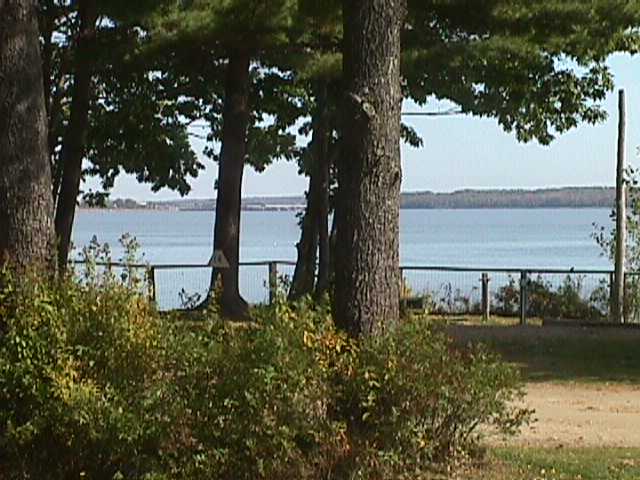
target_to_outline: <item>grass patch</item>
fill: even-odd
[[[509,480],[513,479],[530,480],[630,480],[640,478],[640,449],[620,448],[547,449],[537,448],[499,448],[491,451],[485,464],[462,477],[466,480]]]

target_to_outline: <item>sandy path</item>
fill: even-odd
[[[526,428],[514,439],[507,440],[508,444],[515,444],[554,447],[615,447],[640,447],[640,384],[565,382],[552,382],[536,383],[527,383],[525,405],[535,410],[534,418],[538,420]],[[472,325],[450,325],[445,329],[458,343],[465,344],[471,341],[491,341],[512,346],[520,342],[543,345],[547,342],[560,342],[564,340],[586,339],[592,341],[593,339],[618,341],[622,339],[640,343],[640,328],[615,328],[537,327],[533,326],[517,327],[491,327]]]
[[[576,447],[597,446],[640,447],[640,386],[634,385],[604,384],[577,384],[533,383],[527,385],[526,405],[536,411],[533,417],[538,420],[523,430],[514,442],[527,445]]]

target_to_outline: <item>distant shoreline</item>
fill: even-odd
[[[532,190],[517,189],[509,190],[476,190],[468,189],[445,193],[425,191],[421,192],[406,192],[401,194],[401,209],[510,209],[572,208],[613,208],[615,200],[615,189],[611,187],[564,187]],[[128,211],[133,210],[182,211],[215,211],[215,199],[183,199],[164,201],[139,202],[129,199],[116,199],[108,204],[107,209]],[[281,197],[249,197],[243,199],[242,211],[300,211],[304,209],[304,198],[300,196]]]
[[[596,205],[592,206],[587,205],[585,206],[522,206],[500,207],[488,207],[484,206],[470,207],[400,207],[400,210],[575,210],[598,209],[607,209],[613,207]],[[215,209],[189,209],[131,208],[125,209],[121,208],[79,207],[79,211],[88,212],[149,212],[164,213],[171,212],[175,213],[196,212],[203,212],[215,214]],[[242,208],[242,212],[274,213],[283,212],[298,212],[303,211],[303,208],[297,209],[248,209]]]

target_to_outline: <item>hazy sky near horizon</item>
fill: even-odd
[[[637,149],[640,144],[640,78],[637,73],[640,60],[626,55],[617,55],[608,60],[615,78],[616,89],[609,94],[604,106],[609,115],[606,122],[593,126],[583,124],[559,137],[550,146],[542,146],[535,142],[524,144],[517,142],[514,134],[504,132],[495,119],[481,119],[469,116],[427,117],[405,117],[404,121],[414,127],[423,138],[424,146],[418,150],[402,145],[403,191],[429,190],[443,192],[467,188],[536,188],[566,186],[614,185],[617,137],[617,89],[625,88],[627,101],[627,157],[629,163],[638,165]],[[307,179],[297,174],[297,165],[293,162],[280,161],[268,167],[264,173],[258,173],[248,166],[245,170],[243,185],[243,196],[301,195],[307,189]],[[154,194],[147,185],[138,184],[134,176],[121,175],[116,182],[110,198],[130,197],[139,200],[162,200],[179,198],[178,194],[167,189]],[[208,198],[216,196],[212,186],[217,176],[217,165],[202,155],[203,143],[194,143],[194,148],[206,166],[199,176],[191,181],[192,190],[188,198]],[[404,111],[417,111],[416,107],[406,102]],[[86,186],[96,188],[97,182],[89,181]],[[438,105],[430,105],[425,110],[436,110]]]

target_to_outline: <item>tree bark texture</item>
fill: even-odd
[[[44,101],[42,66],[39,49],[36,1],[32,0],[0,0],[0,263],[8,263],[19,270],[34,268],[52,268],[54,255],[54,239],[52,215],[51,175],[48,154],[46,113]]]
[[[55,228],[58,245],[58,269],[63,272],[66,268],[77,201],[82,175],[82,162],[85,155],[87,136],[89,125],[89,111],[93,68],[92,51],[95,42],[97,13],[96,0],[80,0],[78,6],[80,21],[80,31],[77,39],[71,107],[70,120],[64,135],[61,160],[62,164],[62,173],[55,214]]]
[[[336,261],[336,282],[334,302],[335,323],[354,337],[377,335],[397,322],[399,315],[400,280],[399,261],[399,215],[401,174],[400,153],[400,112],[402,99],[400,80],[400,37],[405,11],[404,0],[343,0],[344,36],[343,67],[345,86],[345,97],[343,115],[342,152],[338,165],[338,183]]]
[[[239,290],[239,245],[242,179],[247,149],[247,132],[249,121],[250,67],[250,56],[247,51],[235,50],[230,53],[226,71],[222,141],[219,164],[218,186],[214,232],[214,250],[221,250],[229,263],[229,268],[214,268],[211,287],[213,290],[219,275],[222,285],[220,303],[223,315],[229,318],[243,319],[248,317],[248,304],[241,296]]]

